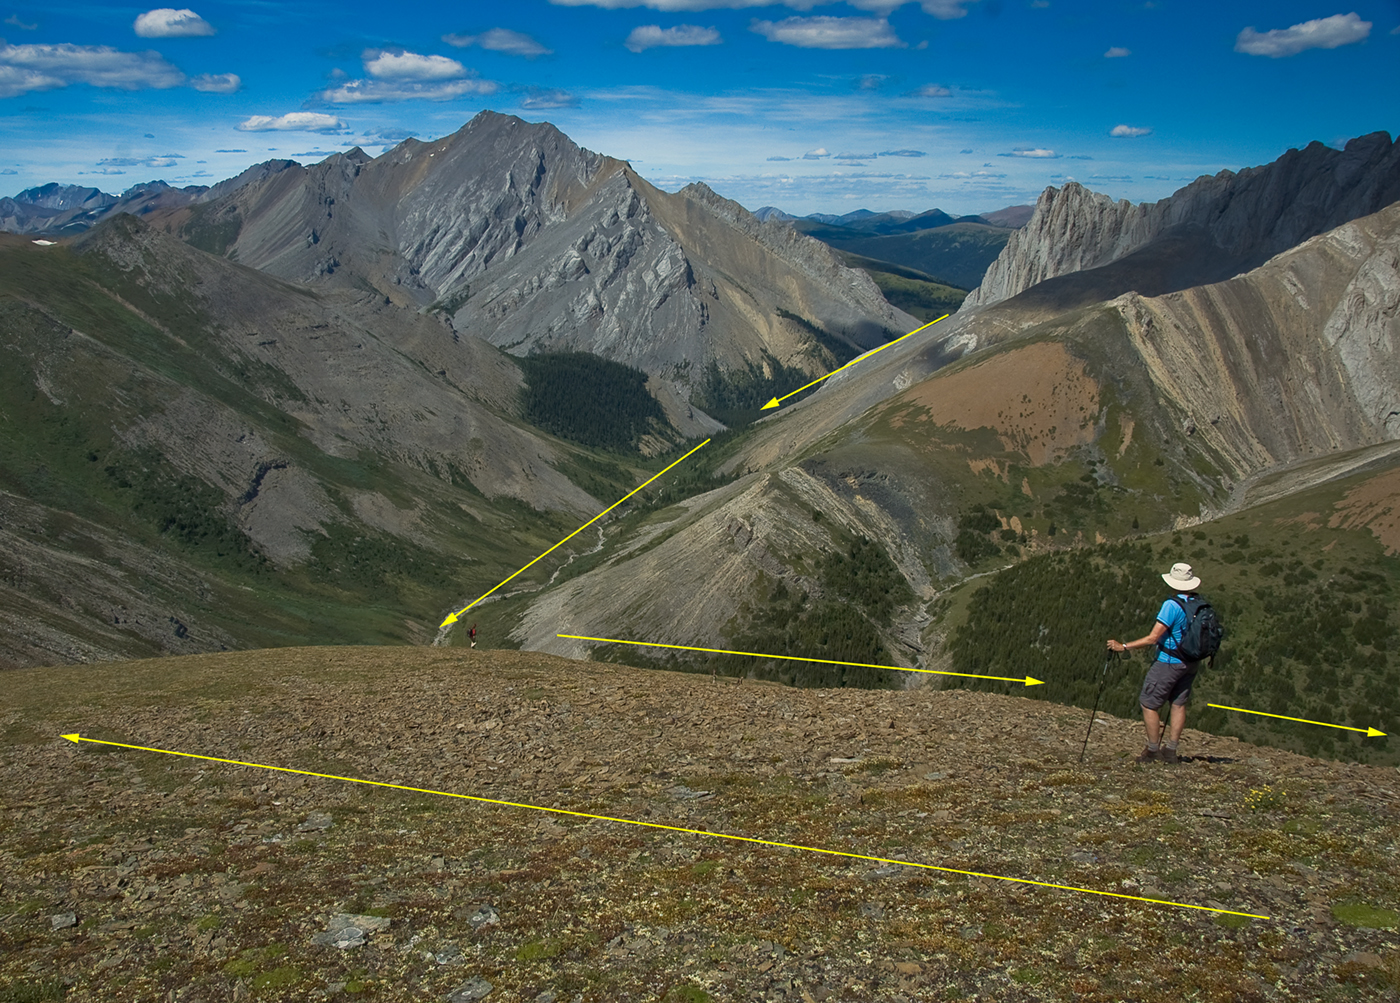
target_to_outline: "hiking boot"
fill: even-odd
[[[1140,764],[1158,761],[1162,760],[1162,750],[1154,750],[1149,747],[1145,747],[1142,753],[1137,756],[1135,761]]]
[[[1179,762],[1178,751],[1163,745],[1160,750],[1160,760],[1166,763],[1175,763]]]

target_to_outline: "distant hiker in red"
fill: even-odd
[[[1161,576],[1175,595],[1163,602],[1151,631],[1143,637],[1125,644],[1111,638],[1106,643],[1110,651],[1121,652],[1136,648],[1157,647],[1158,653],[1144,680],[1139,698],[1146,730],[1146,749],[1136,758],[1139,763],[1158,761],[1173,763],[1178,761],[1178,743],[1185,724],[1186,708],[1200,663],[1176,657],[1187,621],[1183,606],[1176,599],[1186,600],[1194,596],[1201,582],[1187,563],[1175,563],[1169,572]],[[1163,741],[1160,708],[1170,701],[1170,737]]]
[[[469,631],[470,645],[473,649],[476,645],[477,629],[475,622],[471,627]]]

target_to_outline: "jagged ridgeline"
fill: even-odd
[[[1107,637],[1130,641],[1147,633],[1168,592],[1159,574],[1177,560],[1188,559],[1203,577],[1202,594],[1213,603],[1228,630],[1221,653],[1198,674],[1187,725],[1310,754],[1381,764],[1400,761],[1396,740],[1206,707],[1212,703],[1364,729],[1372,726],[1393,732],[1400,717],[1400,663],[1395,606],[1397,575],[1394,560],[1350,540],[1324,552],[1311,548],[1303,555],[1284,538],[1297,530],[1243,533],[1218,523],[1153,541],[1113,544],[1031,558],[992,577],[967,597],[967,618],[952,631],[948,649],[954,671],[1005,676],[1034,675],[1048,684],[1025,692],[1029,697],[1085,707],[1092,705],[1101,679]],[[1110,664],[1100,708],[1127,719],[1140,715],[1137,695],[1148,662],[1140,656]],[[974,688],[996,688],[996,684],[969,681]]]
[[[890,626],[896,607],[913,600],[913,592],[881,546],[866,537],[844,538],[842,548],[821,555],[814,581],[805,586],[780,580],[764,583],[764,594],[721,629],[718,624],[713,646],[783,656],[895,666],[880,631]],[[639,666],[773,680],[800,687],[893,688],[897,679],[891,672],[876,668],[782,661],[734,655],[647,655],[647,649],[621,646],[595,651],[595,657]]]
[[[581,444],[621,452],[636,452],[647,435],[670,441],[678,437],[657,400],[646,392],[647,374],[637,369],[584,352],[530,354],[520,361],[525,380],[522,396],[524,415],[532,423],[550,433]]]

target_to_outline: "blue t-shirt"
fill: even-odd
[[[1183,664],[1183,660],[1172,655],[1166,649],[1178,649],[1188,622],[1185,612],[1180,604],[1174,600],[1170,599],[1164,602],[1156,618],[1158,622],[1164,624],[1168,629],[1158,643],[1158,661],[1174,664]],[[1190,597],[1183,593],[1177,595],[1184,600]]]

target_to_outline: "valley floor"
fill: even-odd
[[[0,723],[0,1001],[60,999],[194,1001],[321,999],[550,1001],[1183,1000],[1371,1000],[1400,990],[1399,776],[1394,769],[1323,762],[1188,730],[1181,765],[1135,765],[1141,725],[1100,715],[1084,765],[1077,763],[1087,718],[1081,711],[1018,698],[953,690],[804,690],[503,651],[361,647],[285,649],[7,672]],[[657,823],[1271,917],[1262,919],[730,840],[69,741],[64,734]]]

